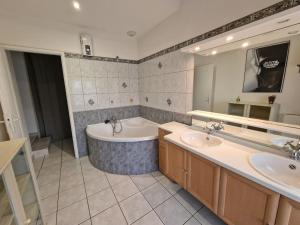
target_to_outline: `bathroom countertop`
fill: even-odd
[[[269,189],[296,201],[300,203],[300,190],[292,187],[279,184],[264,176],[257,171],[251,166],[249,162],[249,158],[252,154],[260,152],[260,151],[246,146],[222,139],[223,143],[219,146],[211,147],[208,149],[203,149],[192,147],[186,144],[181,141],[181,136],[184,132],[189,131],[196,131],[188,126],[180,123],[174,122],[163,124],[158,127],[172,133],[165,136],[166,140],[175,144],[179,146],[219,165],[222,167],[234,172]]]

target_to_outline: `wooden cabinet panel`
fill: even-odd
[[[186,169],[187,169],[186,163],[187,159],[187,151],[169,142],[168,143],[167,149],[168,153],[168,176],[174,181],[184,188],[186,188],[186,179],[187,173]]]
[[[281,196],[279,206],[278,212],[276,220],[276,225],[299,225],[300,223],[300,204],[285,197]]]
[[[168,153],[167,144],[165,140],[164,141],[164,136],[170,133],[171,132],[166,131],[162,129],[159,129],[159,168],[161,172],[167,176],[168,176]]]
[[[226,222],[229,224],[240,225],[274,225],[278,205],[279,201],[279,194],[272,191],[242,177],[227,170],[223,169],[221,171],[220,194],[218,211],[218,215]]]
[[[167,175],[168,173],[168,155],[167,146],[166,146],[159,144],[159,169],[163,174]]]
[[[219,190],[220,171],[220,167],[213,163],[207,160],[192,153],[188,153],[188,167],[187,172],[188,170],[187,183],[187,190],[195,197],[200,201],[205,204],[208,208],[217,213]]]

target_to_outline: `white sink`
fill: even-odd
[[[182,133],[181,138],[182,142],[193,147],[201,148],[206,147],[213,147],[221,144],[222,142],[222,140],[216,137],[214,137],[210,135],[209,136],[205,133],[199,132],[187,132],[183,134]]]
[[[295,188],[300,189],[300,162],[287,158],[268,153],[255,153],[250,158],[250,164],[259,172],[263,175],[272,180],[283,185]]]

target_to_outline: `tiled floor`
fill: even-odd
[[[137,225],[219,225],[225,224],[212,213],[188,193],[172,182],[158,171],[151,174],[140,175],[136,176],[127,176],[111,174],[103,172],[93,167],[86,156],[78,160],[72,156],[73,148],[70,140],[51,144],[49,156],[33,161],[38,178],[43,207],[47,225],[124,225],[130,224]]]

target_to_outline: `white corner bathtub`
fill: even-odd
[[[133,118],[121,120],[123,129],[121,133],[117,133],[113,136],[111,124],[100,123],[98,124],[88,125],[86,131],[88,136],[92,138],[104,141],[119,142],[136,142],[140,141],[153,140],[158,138],[158,124],[140,117]],[[120,129],[120,125],[118,122],[116,130],[118,131]]]
[[[116,174],[124,174],[131,175],[142,174],[152,172],[158,170],[158,124],[152,122],[142,118],[138,117],[134,118],[121,120],[123,128],[122,133],[118,133],[113,136],[112,128],[111,124],[100,123],[100,124],[89,125],[86,130],[87,134],[89,158],[91,163],[97,168],[103,171]],[[120,130],[120,125],[118,125],[117,130]]]

